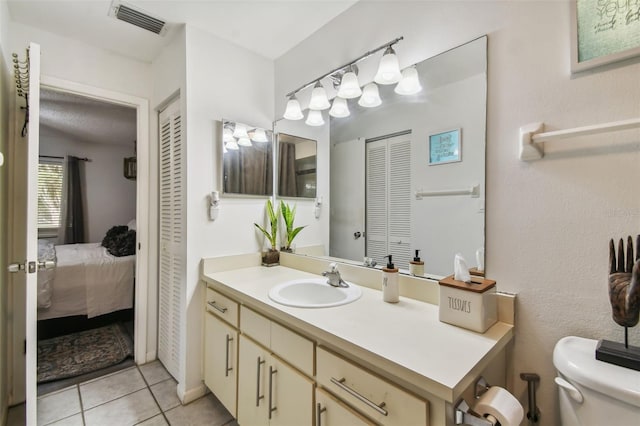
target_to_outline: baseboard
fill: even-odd
[[[185,405],[196,400],[197,399],[203,396],[207,393],[207,389],[205,385],[201,383],[201,385],[191,389],[187,390],[182,394],[180,387],[178,387],[178,396],[182,404]]]
[[[154,350],[146,353],[146,361],[144,362],[149,362],[153,361],[157,359],[157,351]]]

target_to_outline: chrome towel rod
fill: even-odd
[[[544,155],[544,142],[548,142],[565,139],[573,137],[591,135],[609,132],[640,128],[640,118],[612,122],[555,131],[544,132],[544,123],[532,123],[520,128],[520,151],[519,156],[521,160],[528,161],[542,158]]]
[[[418,201],[424,198],[422,197],[447,196],[469,195],[473,198],[478,198],[480,190],[478,183],[469,188],[461,189],[444,190],[430,191],[416,191],[415,196]]]

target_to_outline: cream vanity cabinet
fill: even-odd
[[[376,424],[367,419],[321,388],[316,388],[316,404],[315,411],[316,421],[315,426],[342,426],[346,425],[353,426],[372,426]]]
[[[376,424],[389,425],[429,425],[429,407],[428,402],[350,362],[322,347],[318,347],[316,365],[317,369],[316,378],[318,385],[326,389],[353,408],[374,420]],[[328,426],[332,423],[326,422],[322,424]],[[340,425],[341,423],[336,422],[332,424]]]
[[[214,290],[207,288],[207,306],[205,314],[204,363],[204,380],[207,387],[211,390],[231,414],[235,415],[237,402],[236,398],[238,369],[237,360],[238,350],[238,304]]]
[[[309,377],[313,376],[314,346],[313,342],[242,306],[240,323],[242,332],[239,345],[238,408],[237,420],[241,426],[262,425],[278,426],[283,425],[313,425],[313,403],[314,381]]]

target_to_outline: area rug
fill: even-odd
[[[38,364],[37,373],[37,382],[41,383],[75,376],[87,373],[113,365],[118,364],[133,354],[133,344],[123,325],[118,323],[102,327],[61,336],[45,340],[39,341],[37,351]]]

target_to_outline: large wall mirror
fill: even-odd
[[[223,194],[229,195],[272,196],[273,192],[273,132],[269,129],[265,129],[229,120],[222,120],[222,134],[221,138],[223,155],[222,179],[223,187]]]
[[[329,256],[362,263],[365,257],[371,258],[380,266],[385,263],[384,256],[392,253],[395,265],[405,270],[418,249],[425,264],[426,277],[438,277],[452,274],[454,255],[461,252],[471,266],[475,266],[477,251],[485,246],[485,157],[487,70],[487,37],[482,37],[416,64],[422,90],[415,95],[401,96],[394,92],[394,85],[379,86],[382,105],[372,108],[358,106],[358,99],[348,100],[351,116],[343,118],[330,117],[324,112],[330,138],[330,208],[329,247],[324,250]],[[291,125],[286,119],[276,123],[276,132]]]

